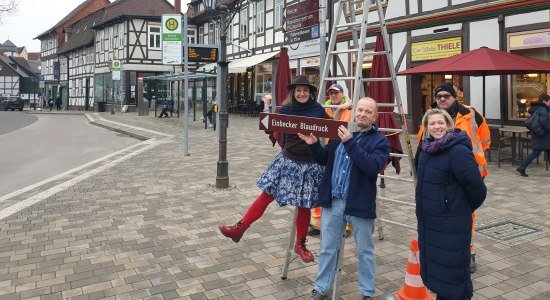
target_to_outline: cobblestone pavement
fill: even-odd
[[[260,299],[303,299],[310,293],[317,268],[317,263],[305,264],[298,260],[292,261],[287,281],[280,278],[293,210],[272,204],[261,219],[250,228],[238,245],[220,234],[217,225],[236,223],[259,192],[254,183],[277,152],[264,133],[258,130],[258,118],[231,116],[228,135],[230,189],[218,190],[214,187],[218,154],[218,144],[213,129],[205,130],[201,121],[191,122],[189,134],[190,156],[183,156],[183,119],[171,118],[138,117],[134,112],[121,115],[91,113],[86,115],[91,123],[132,135],[141,142],[42,186],[30,188],[7,199],[0,197],[0,299]],[[490,195],[478,214],[480,233],[476,234],[478,270],[473,276],[475,299],[550,299],[550,186],[548,182],[550,175],[542,162],[528,168],[529,178],[517,176],[514,167],[507,161],[499,170],[493,162],[487,181]],[[384,222],[384,240],[374,237],[377,257],[376,296],[397,291],[403,284],[410,240],[415,237],[415,231]],[[345,247],[341,290],[343,299],[359,299],[356,274],[357,268],[353,238],[349,238]],[[382,211],[383,218],[415,226],[413,207],[384,203]],[[387,180],[386,194],[413,203],[412,185]],[[319,237],[311,237],[307,243],[317,256],[319,250]],[[403,161],[403,177],[408,173],[408,163]]]

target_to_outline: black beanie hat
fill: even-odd
[[[452,96],[456,98],[457,97],[456,94],[454,87],[454,86],[448,83],[442,83],[442,84],[438,86],[435,90],[434,96],[435,95],[436,95],[441,91],[445,91],[449,92]]]

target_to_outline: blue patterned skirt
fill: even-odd
[[[314,162],[303,162],[290,159],[281,152],[275,158],[267,168],[257,182],[257,186],[263,191],[272,196],[280,206],[290,205],[305,208],[312,208],[317,206],[319,187],[323,174],[323,167]]]

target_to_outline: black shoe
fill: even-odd
[[[345,238],[349,238],[350,237],[352,232],[350,231],[352,230],[346,230],[345,234],[344,235]]]
[[[312,227],[310,227],[307,233],[307,236],[316,236],[320,234],[320,230],[318,229],[316,229]]]
[[[515,170],[519,172],[521,176],[526,177],[528,177],[528,174],[526,174],[525,169],[518,168]]]
[[[320,293],[314,289],[313,289],[310,295],[310,296],[309,300],[319,300],[326,299],[327,297],[327,296]]]
[[[372,299],[371,298],[370,296],[362,296],[362,300]]]
[[[475,259],[475,253],[471,253],[470,256],[470,272],[472,273],[476,272],[477,268],[477,265]]]

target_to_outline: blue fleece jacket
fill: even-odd
[[[352,164],[350,172],[350,180],[348,196],[344,213],[347,215],[368,219],[376,219],[376,183],[378,174],[384,167],[388,159],[390,151],[390,145],[385,136],[377,132],[378,128],[374,126],[371,129],[364,132],[354,132],[351,139],[343,143],[346,151],[350,157]],[[313,159],[318,163],[325,166],[325,170],[319,191],[319,205],[322,207],[331,207],[332,199],[332,185],[331,180],[333,169],[336,149],[341,142],[339,139],[332,139],[324,148],[318,143],[311,145],[308,148]],[[361,135],[359,140],[356,138]]]

